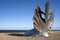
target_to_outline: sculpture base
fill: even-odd
[[[45,37],[48,37],[49,35],[48,36],[48,31],[44,31],[39,34]]]

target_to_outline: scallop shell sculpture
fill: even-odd
[[[50,30],[52,26],[54,19],[54,12],[49,12],[50,6],[49,2],[46,2],[45,7],[45,12],[41,11],[40,7],[38,5],[37,8],[35,10],[33,18],[33,25],[35,29],[39,31],[39,35],[44,35],[42,36],[48,37],[49,35],[48,34],[48,30]],[[43,17],[44,14],[44,19]]]

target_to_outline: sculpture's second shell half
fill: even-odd
[[[48,30],[52,27],[51,26],[54,20],[54,13],[53,12],[49,12],[49,8],[50,8],[49,2],[46,2],[45,7],[45,12],[41,11],[40,7],[38,5],[37,8],[35,10],[33,18],[33,24],[34,28],[41,32],[45,30],[49,31]],[[43,14],[45,18],[42,17],[42,13]]]

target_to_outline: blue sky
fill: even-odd
[[[54,11],[54,22],[52,28],[52,29],[56,30],[60,30],[60,22],[59,24],[60,20],[59,16],[60,18],[60,12],[59,14],[60,10],[59,12],[60,8],[60,0],[4,0],[0,0],[0,30],[29,30],[35,28],[33,26],[33,22],[32,18],[34,14],[34,8],[35,10],[36,6],[40,6],[42,11],[46,10],[45,9],[45,3],[48,1],[50,2],[50,12],[53,11]]]

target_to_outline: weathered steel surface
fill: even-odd
[[[41,11],[40,7],[38,5],[37,8],[35,10],[33,18],[33,22],[34,28],[38,30],[40,32],[48,31],[51,27],[53,23],[54,19],[54,12],[49,12],[50,6],[49,2],[46,2],[45,7],[45,12]],[[42,17],[42,13],[43,14],[45,18]]]

